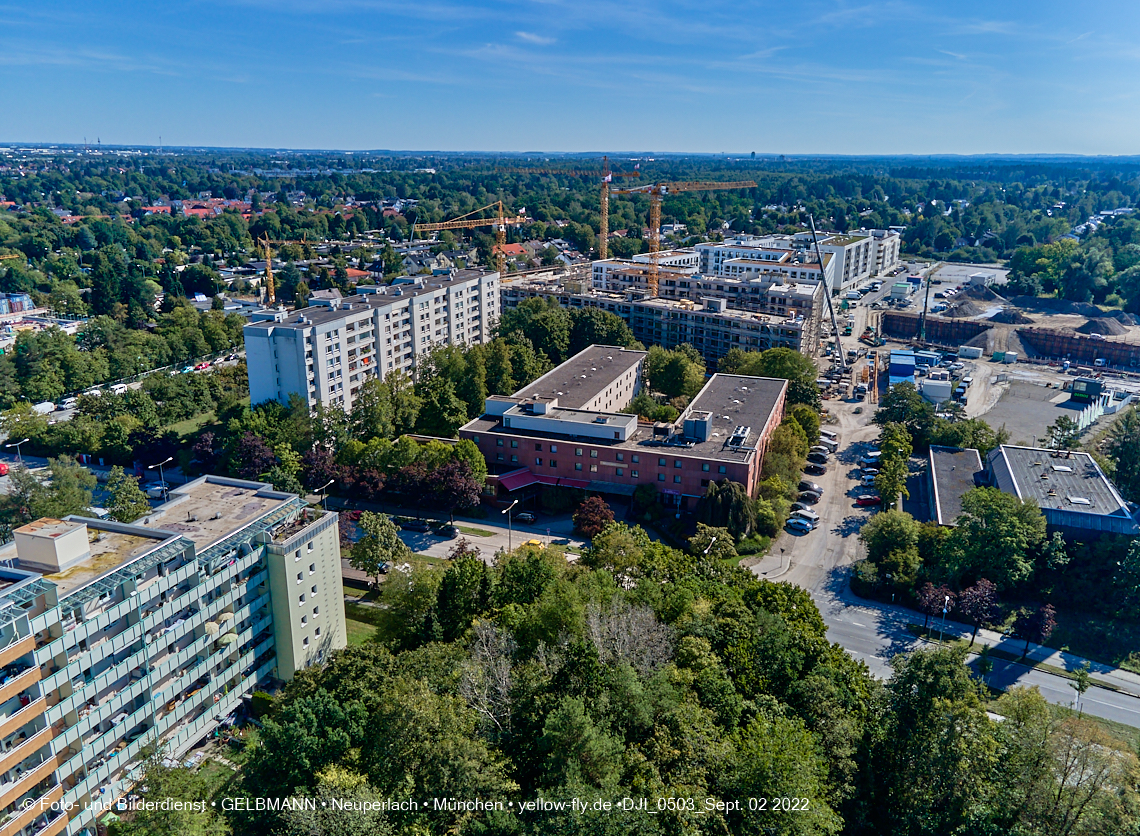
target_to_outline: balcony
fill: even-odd
[[[49,756],[40,764],[24,773],[12,783],[0,787],[0,809],[4,808],[20,798],[52,773],[57,768],[57,759],[53,756]],[[61,793],[63,788],[59,787]]]
[[[26,636],[0,650],[0,667],[7,665],[19,658],[30,652],[34,649],[34,638],[31,636]]]
[[[41,673],[39,667],[33,666],[28,670],[10,679],[2,685],[0,685],[0,704],[7,702],[10,698],[20,693],[30,686],[40,681]]]
[[[25,810],[16,810],[12,816],[0,826],[0,836],[15,836],[19,833],[30,823],[40,816],[53,813],[50,806],[59,801],[64,793],[61,785],[55,784],[49,791],[35,801]],[[59,812],[44,829],[37,831],[36,836],[54,836],[62,831],[68,821],[68,817],[64,812]]]
[[[42,697],[33,701],[29,705],[22,707],[17,711],[0,721],[0,738],[6,737],[44,712],[46,708],[46,700]]]
[[[0,773],[5,772],[15,765],[28,757],[54,738],[54,731],[50,726],[45,728],[26,739],[17,743],[9,750],[0,755]]]

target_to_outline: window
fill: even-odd
[[[616,440],[620,440],[621,438],[620,431],[614,431],[614,439]]]
[[[638,470],[631,470],[631,478],[635,479],[639,477],[639,473]]]
[[[598,456],[598,452],[595,448],[590,451],[590,457],[593,458],[597,458]]]
[[[718,467],[718,473],[723,474],[727,472],[726,466],[722,465]]]
[[[617,453],[616,456],[616,460],[620,462],[625,460],[624,459],[624,454],[622,453]]]
[[[598,472],[598,465],[596,464],[591,464],[590,467],[590,473],[594,473]]]
[[[314,547],[314,545],[312,541],[310,541],[306,544],[307,548],[307,552],[312,552]]]
[[[556,453],[558,449],[556,444],[551,444],[550,447],[550,452],[552,453]]]
[[[540,443],[536,443],[535,446],[535,450],[538,451],[542,451],[542,446]]]
[[[309,638],[304,636],[303,641],[303,646],[308,647],[309,643]]]
[[[316,585],[311,586],[311,594],[316,595],[318,590]]]
[[[674,466],[677,470],[678,469],[682,468],[683,466],[682,460],[674,460]]]
[[[665,480],[665,475],[662,473],[658,473],[657,478],[659,482],[664,482]]]
[[[681,476],[679,475],[675,475],[673,481],[678,484],[681,482]]]
[[[616,468],[616,476],[620,477],[625,475],[624,474],[624,469],[619,467],[620,468]]]
[[[631,462],[634,463],[639,463],[639,456],[635,454],[631,456]]]
[[[510,445],[513,449],[518,447],[518,441],[516,440],[512,440]]]
[[[315,616],[319,614],[319,606],[314,606],[313,611],[313,615]]]
[[[574,469],[577,471],[582,471],[583,468],[582,463],[575,463]]]
[[[582,456],[583,454],[583,448],[576,448],[575,456]]]
[[[304,604],[306,599],[304,594],[302,593],[299,597],[299,604]]]
[[[513,464],[518,462],[518,456],[516,455],[511,455],[510,460]]]
[[[503,461],[504,457],[505,456],[501,453],[497,453],[499,454],[496,454],[496,460],[499,461]]]
[[[496,446],[497,446],[501,447],[505,445],[503,439],[497,439],[496,442]]]
[[[318,638],[319,637],[321,632],[320,627],[316,627],[315,630],[315,634]]]
[[[479,440],[479,436],[478,435],[474,435],[472,439],[474,443],[478,444]]]
[[[710,480],[706,479],[702,479],[701,482],[701,486],[707,488],[709,484]]]
[[[552,468],[557,468],[557,462],[555,459],[551,459],[548,465]]]
[[[309,574],[311,575],[315,573],[315,562],[314,564],[310,564],[309,570]]]
[[[294,557],[295,561],[299,561],[301,557],[301,553],[298,549],[295,553]]]
[[[297,581],[298,583],[302,582],[303,577],[303,573],[298,571],[297,576]]]
[[[536,457],[535,460],[535,465],[538,466],[542,466],[544,460],[540,457]]]
[[[702,464],[701,468],[703,472],[709,472],[710,470],[710,464],[708,463],[702,463]]]
[[[301,621],[302,626],[308,625],[307,624],[308,620],[308,616],[302,616]]]

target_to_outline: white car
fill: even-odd
[[[818,524],[820,520],[820,515],[815,511],[806,509],[802,509],[791,512],[790,518],[801,518],[813,524],[813,526]]]
[[[169,485],[164,482],[157,482],[151,484],[146,487],[145,492],[148,498],[155,499],[163,499],[169,491]]]

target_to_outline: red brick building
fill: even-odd
[[[673,424],[652,424],[620,412],[639,391],[645,353],[595,344],[510,397],[489,397],[483,415],[464,426],[458,434],[477,443],[502,494],[537,485],[563,485],[600,493],[630,496],[640,484],[653,484],[669,504],[690,511],[711,482],[727,478],[742,484],[754,495],[770,436],[783,417],[787,386],[785,379],[715,374]]]

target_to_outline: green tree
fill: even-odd
[[[467,422],[467,406],[456,394],[455,387],[451,380],[441,377],[433,377],[416,386],[422,403],[416,426],[418,432],[442,438],[454,438],[459,428]]]
[[[374,577],[377,583],[384,563],[390,565],[407,560],[412,554],[411,550],[403,543],[398,534],[399,529],[386,514],[369,512],[362,512],[358,525],[363,535],[353,546],[349,560],[352,567]]]
[[[120,522],[134,522],[150,512],[150,505],[145,494],[139,486],[137,479],[126,475],[121,467],[115,465],[107,476],[107,491],[110,497],[106,510],[111,518]]]
[[[690,399],[698,393],[704,384],[705,367],[698,357],[695,361],[692,356],[680,350],[670,350],[657,346],[651,346],[645,361],[645,374],[653,390],[661,392],[670,398],[683,397]]]
[[[296,805],[284,809],[281,814],[282,824],[277,832],[284,836],[312,836],[315,832],[325,836],[388,836],[393,830],[382,808],[384,799],[379,792],[369,785],[365,776],[336,763],[317,773],[315,790],[310,797],[315,803],[312,810],[305,805]]]
[[[1135,407],[1130,407],[1109,429],[1105,453],[1112,465],[1112,473],[1114,480],[1127,498],[1133,501],[1140,500],[1140,411]]]
[[[893,507],[901,496],[908,499],[909,493],[906,484],[909,473],[909,458],[912,452],[911,438],[902,424],[886,424],[881,433],[879,472],[875,478],[875,485],[882,498],[884,507]]]
[[[881,575],[889,573],[896,584],[904,589],[913,586],[921,560],[917,549],[921,525],[907,513],[897,510],[888,510],[875,514],[860,530],[860,539],[867,549],[868,560],[878,568]]]
[[[1011,587],[1028,579],[1034,572],[1032,552],[1045,539],[1046,523],[1039,507],[1031,502],[1024,502],[995,488],[975,488],[963,495],[962,513],[948,539],[946,551],[950,560],[949,573],[955,579],[984,576],[990,578],[1000,590]]]
[[[929,433],[935,421],[935,407],[920,395],[914,385],[906,382],[890,387],[888,392],[881,397],[879,406],[873,418],[874,423],[883,426],[890,424],[900,424],[904,426],[915,444],[921,450],[929,444]]]
[[[35,474],[24,468],[17,468],[12,472],[9,499],[20,521],[25,522],[42,517],[62,519],[69,515],[89,515],[94,488],[98,482],[92,473],[66,456],[48,459],[47,482],[43,481]]]
[[[458,557],[451,562],[444,573],[439,586],[436,605],[438,622],[444,641],[454,641],[469,628],[472,622],[489,607],[492,593],[492,581],[488,566],[469,547],[466,540],[461,539],[454,550]]]
[[[571,356],[594,344],[641,349],[642,345],[637,341],[628,325],[614,313],[590,307],[570,310],[571,325],[568,352]]]
[[[743,540],[751,533],[757,514],[756,504],[744,486],[726,478],[717,482],[710,482],[705,494],[698,502],[696,512],[697,521],[713,527],[725,528],[730,532],[735,541]]]
[[[1046,430],[1049,446],[1054,449],[1073,449],[1078,443],[1080,432],[1077,422],[1068,416],[1059,416]]]
[[[197,805],[209,799],[210,788],[203,774],[180,766],[166,766],[160,754],[153,754],[145,763],[138,791],[145,800],[157,803],[166,801],[181,802],[178,806],[164,805],[162,809],[142,809],[127,817],[120,818],[110,825],[108,832],[111,836],[228,836],[231,830],[227,822],[214,807],[204,804],[200,809]]]
[[[821,424],[820,413],[815,409],[802,403],[795,403],[789,411],[790,415],[802,428],[810,445],[815,445],[818,441]]]
[[[789,382],[787,396],[788,405],[803,404],[817,410],[821,407],[817,382],[819,372],[811,358],[791,348],[773,348],[760,352],[744,352],[726,357],[719,367],[722,372],[732,368],[731,374],[747,375],[785,379]]]

